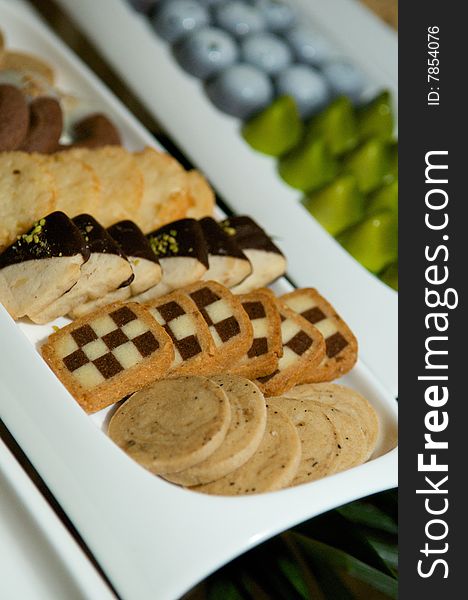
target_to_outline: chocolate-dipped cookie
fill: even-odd
[[[248,216],[233,216],[221,222],[221,226],[227,234],[231,236],[234,241],[247,257],[252,265],[252,273],[240,283],[232,288],[233,293],[239,294],[253,291],[269,284],[285,273],[286,269],[286,259],[279,249],[263,229]]]
[[[131,263],[134,275],[134,279],[130,286],[132,295],[136,295],[142,293],[158,284],[161,280],[162,272],[160,264],[147,239],[137,225],[133,221],[125,220],[117,223],[108,228],[108,232],[120,247]]]
[[[199,220],[208,249],[209,270],[203,276],[203,280],[214,280],[230,288],[240,283],[252,273],[252,267],[249,260],[230,235],[211,217],[206,217]]]
[[[0,271],[10,292],[10,312],[15,319],[32,314],[40,313],[76,284],[80,277],[82,264],[89,259],[90,253],[78,228],[63,212],[56,211],[36,222],[28,232],[22,235],[0,255]]]
[[[200,224],[196,220],[187,218],[175,221],[147,235],[148,240],[155,255],[159,260],[162,270],[162,278],[159,284],[134,298],[138,301],[145,302],[200,280],[209,267],[207,247]]]

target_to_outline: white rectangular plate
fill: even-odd
[[[183,490],[151,475],[126,456],[101,430],[104,413],[88,417],[45,364],[38,351],[38,346],[52,331],[52,325],[41,327],[24,323],[17,325],[0,305],[0,415],[62,506],[122,597],[174,599],[228,560],[292,525],[356,498],[395,486],[397,479],[397,452],[396,448],[397,412],[395,400],[361,362],[342,381],[367,396],[378,412],[381,424],[380,438],[372,460],[364,465],[313,483],[273,493],[235,498],[211,497]],[[120,129],[129,148],[138,148],[155,142],[129,113],[50,31],[35,19],[18,12],[0,0],[0,21],[7,34],[9,45],[38,53],[57,67],[61,86],[81,96],[85,95],[107,112]],[[283,279],[275,288],[278,293],[287,292],[291,287]]]
[[[371,274],[348,254],[310,215],[300,202],[300,193],[284,183],[277,174],[275,159],[253,151],[240,136],[240,121],[220,112],[209,102],[200,81],[186,74],[173,58],[168,44],[156,36],[147,19],[133,10],[126,0],[58,0],[135,93],[191,159],[205,173],[224,200],[236,213],[247,213],[262,222],[289,259],[288,274],[298,286],[314,285],[326,296],[333,298],[337,308],[356,333],[360,341],[361,355],[380,380],[396,396],[398,388],[397,337],[397,293]],[[353,0],[292,0],[299,5],[302,13],[328,34],[342,51],[366,73],[372,89],[390,88],[396,99],[397,85],[397,34]]]

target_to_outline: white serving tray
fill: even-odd
[[[2,440],[0,438],[0,557],[0,596],[6,599],[51,600],[67,598],[67,600],[116,600],[114,595],[85,556],[83,552],[23,470]]]
[[[211,572],[239,554],[292,525],[344,503],[395,486],[397,482],[397,406],[393,398],[361,361],[343,381],[368,397],[378,411],[382,428],[378,444],[372,460],[366,464],[313,483],[273,493],[235,498],[211,497],[184,490],[153,476],[133,462],[101,430],[106,413],[88,417],[45,364],[38,351],[38,344],[52,332],[52,325],[41,327],[24,323],[16,324],[0,305],[0,416],[55,496],[122,598],[174,600]],[[40,54],[57,68],[61,85],[102,107],[117,124],[129,148],[139,148],[155,141],[129,113],[53,34],[36,19],[16,10],[0,0],[0,21],[7,34],[9,45]],[[283,293],[290,289],[289,283],[283,280],[276,284],[276,292]]]
[[[217,110],[207,98],[200,81],[186,74],[173,59],[169,45],[155,35],[147,19],[133,10],[126,0],[56,0],[68,12],[119,74],[194,163],[206,174],[223,199],[236,213],[248,213],[262,222],[289,259],[288,274],[298,286],[315,286],[334,300],[338,310],[344,316],[358,336],[361,346],[361,355],[380,380],[396,397],[398,390],[397,335],[397,293],[371,274],[349,255],[310,215],[300,202],[300,193],[285,184],[276,173],[276,160],[252,150],[240,136],[240,121]],[[298,5],[302,13],[327,33],[350,59],[360,66],[369,79],[368,92],[387,86],[397,98],[397,35],[355,0],[290,0]]]

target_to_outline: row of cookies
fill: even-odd
[[[94,217],[85,213],[79,214],[71,219],[62,211],[56,211],[37,221],[28,232],[22,235],[0,255],[0,278],[4,283],[4,292],[0,291],[0,299],[15,320],[27,315],[34,323],[44,324],[66,315],[76,318],[101,306],[120,300],[132,299],[139,302],[146,302],[202,279],[217,281],[239,293],[266,285],[284,273],[286,265],[284,257],[265,232],[249,217],[237,217],[218,223],[209,216],[198,220],[187,218],[173,222],[145,235],[134,222],[127,220],[117,222],[106,230]]]
[[[0,195],[2,199],[0,210],[0,250],[10,244],[20,235],[26,232],[33,223],[54,210],[62,211],[71,217],[88,212],[106,227],[124,219],[133,219],[145,234],[171,221],[188,216],[198,218],[212,214],[215,200],[212,189],[198,171],[186,171],[172,156],[148,147],[141,151],[132,153],[119,146],[107,146],[98,149],[78,148],[49,155],[14,151],[0,153]]]
[[[42,348],[44,358],[74,397],[87,412],[96,412],[139,390],[149,383],[168,376],[231,373],[252,379],[266,396],[280,395],[299,383],[330,381],[350,370],[357,359],[357,343],[352,333],[328,302],[314,289],[297,290],[279,299],[266,289],[236,296],[218,282],[200,281],[144,305],[133,303],[114,303],[82,317],[51,335]],[[314,307],[306,310],[322,317],[313,325],[308,314],[304,317],[289,306],[299,303]],[[140,346],[141,336],[149,345]],[[341,342],[328,343],[333,336]]]
[[[379,426],[376,412],[366,399],[352,389],[332,384],[314,384],[298,386],[292,389],[287,397],[265,398],[259,388],[249,380],[236,375],[221,374],[209,378],[193,376],[162,380],[133,395],[119,407],[110,420],[108,434],[114,442],[143,467],[169,481],[202,493],[225,495],[251,494],[271,491],[312,481],[354,467],[367,461],[375,449]]]

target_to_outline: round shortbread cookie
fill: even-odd
[[[189,488],[195,491],[211,494],[222,495],[233,495],[252,494],[278,490],[290,485],[296,475],[301,459],[301,443],[295,426],[286,414],[279,410],[267,408],[267,420],[265,433],[259,447],[252,457],[242,466],[223,478],[205,485]]]
[[[230,404],[224,391],[216,384],[204,377],[180,377],[182,378],[162,380],[135,394],[121,406],[112,418],[109,425],[108,434],[125,452],[145,468],[156,474],[175,472],[188,468],[208,458],[222,443],[229,427],[231,416]]]
[[[379,423],[376,411],[367,399],[356,391],[341,385],[326,383],[320,383],[316,384],[305,384],[296,386],[287,392],[287,396],[293,398],[309,398],[335,407],[359,420],[367,441],[367,455],[366,460],[368,460],[375,448],[377,442],[379,430]]]
[[[270,407],[281,410],[287,414],[297,428],[302,447],[302,456],[299,469],[291,485],[314,481],[334,472],[334,465],[337,460],[337,434],[334,424],[324,413],[321,407],[305,399],[295,399],[280,396],[268,398],[267,402]]]
[[[101,189],[100,201],[91,213],[105,228],[121,220],[133,219],[141,204],[144,184],[142,174],[132,154],[120,146],[105,146],[92,149],[80,148],[65,151],[74,157],[83,161],[92,167],[99,181]]]
[[[223,389],[227,396],[231,406],[231,422],[225,438],[220,447],[204,461],[186,470],[165,476],[169,481],[186,486],[193,486],[208,483],[219,479],[237,469],[249,460],[258,448],[264,435],[266,424],[266,408],[264,396],[255,384],[245,378],[234,375],[224,374],[209,378]]]
[[[0,153],[0,196],[1,200],[0,213],[0,250],[16,240],[17,235],[24,233],[30,229],[34,222],[42,218],[54,210],[56,194],[53,178],[45,167],[30,154],[14,151]]]
[[[92,167],[68,152],[61,152],[50,155],[33,155],[39,160],[43,160],[45,167],[53,176],[56,188],[56,210],[60,210],[71,218],[83,213],[92,214],[100,201],[100,183]]]
[[[10,51],[8,50],[4,52],[1,63],[1,69],[4,70],[20,71],[36,73],[46,80],[48,84],[53,85],[54,83],[54,72],[51,66],[43,60],[34,55],[16,51]]]

